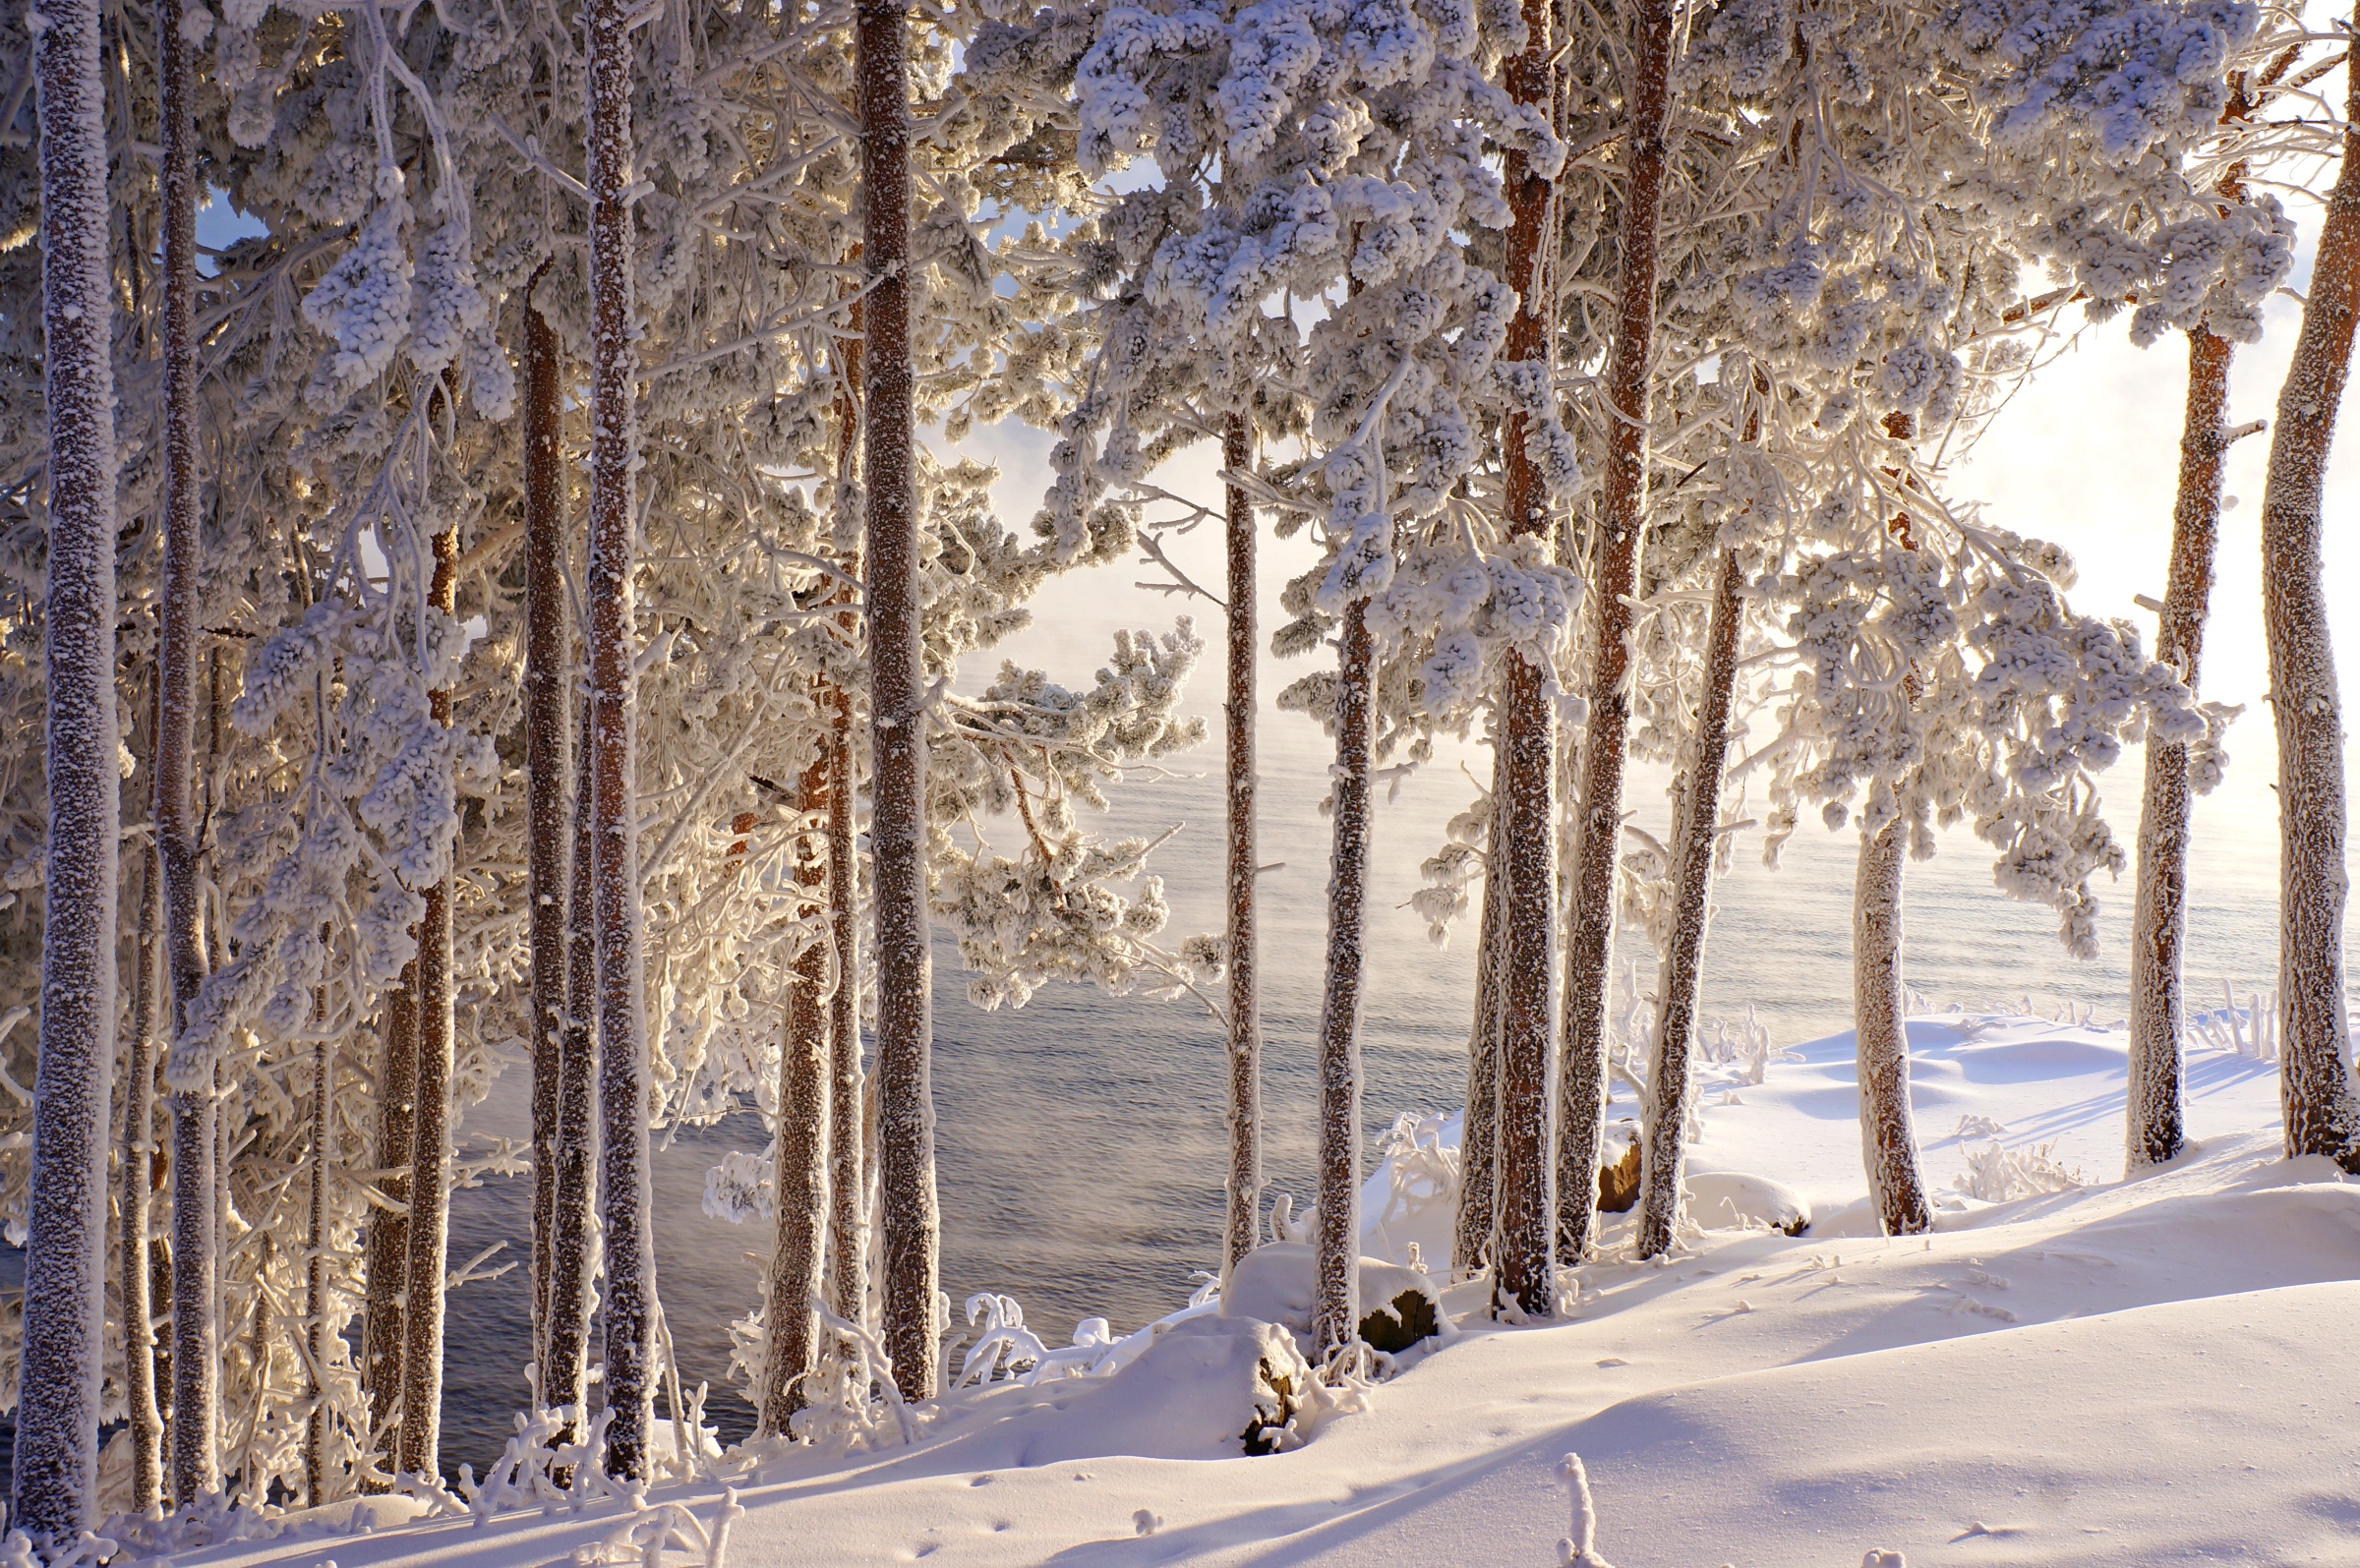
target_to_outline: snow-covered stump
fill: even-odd
[[[591,456],[587,599],[591,711],[593,900],[600,1053],[601,1187],[607,1291],[603,1309],[607,1405],[613,1416],[605,1461],[610,1475],[647,1481],[654,1388],[655,1269],[650,1225],[651,1170],[643,935],[636,792],[635,473],[638,463],[634,278],[631,11],[625,0],[593,0],[587,11]]]
[[[2151,735],[2147,746],[2133,927],[2126,1141],[2128,1166],[2133,1170],[2174,1158],[2184,1148],[2183,1078],[2183,960],[2191,785],[2189,745]],[[2223,417],[2233,344],[2201,327],[2188,331],[2189,371],[2168,582],[2159,619],[2155,658],[2175,668],[2192,689],[2197,682],[2217,535],[2226,443]]]
[[[2340,709],[2322,558],[2324,477],[2360,314],[2360,71],[2350,72],[2340,167],[2327,203],[2300,331],[2277,404],[2262,508],[2263,588],[2272,704],[2278,748],[2278,799],[2281,825],[2279,1031],[2286,1152],[2291,1156],[2323,1153],[2360,1170],[2360,1112],[2350,1079],[2342,958],[2346,823]]]
[[[1589,1252],[1596,1214],[1596,1173],[1607,1094],[1606,1009],[1629,717],[1631,600],[1645,516],[1650,386],[1675,7],[1670,0],[1642,0],[1630,19],[1633,59],[1616,327],[1604,390],[1610,414],[1600,503],[1597,580],[1590,587],[1595,634],[1582,756],[1571,911],[1567,930],[1558,1123],[1556,1262],[1578,1265]]]
[[[1743,616],[1739,552],[1725,549],[1719,564],[1708,629],[1697,726],[1676,831],[1673,925],[1659,979],[1659,1012],[1641,1135],[1642,1173],[1636,1247],[1642,1259],[1670,1250],[1682,1204],[1686,1132],[1693,1091],[1690,1064],[1729,737],[1731,710]]]
[[[1317,1039],[1318,1102],[1315,1293],[1311,1322],[1314,1361],[1324,1366],[1359,1341],[1360,1041],[1366,891],[1370,827],[1374,654],[1363,597],[1346,608],[1341,631],[1335,718],[1328,947]]]
[[[1896,816],[1876,832],[1861,832],[1855,896],[1854,950],[1857,1052],[1860,1132],[1866,1178],[1885,1235],[1918,1234],[1932,1229],[1932,1217],[1920,1171],[1911,1102],[1904,990],[1901,977],[1903,858],[1909,837],[1907,820]]]
[[[96,1500],[96,1443],[103,1350],[110,1088],[114,1064],[119,784],[114,659],[117,455],[113,423],[109,208],[99,7],[90,0],[40,0],[30,9],[40,144],[44,382],[48,423],[45,758],[48,803],[37,1072],[34,1086],[21,1370],[10,1523],[41,1542],[63,1542],[91,1522]]]
[[[871,829],[878,998],[876,1048],[884,1343],[901,1395],[912,1401],[932,1398],[938,1382],[939,1212],[934,1161],[925,807],[925,686],[920,650],[919,559],[910,322],[910,123],[905,11],[890,0],[859,0],[856,8],[857,109],[862,130],[863,267],[871,289],[865,301],[863,472],[867,490],[866,541],[873,771]]]
[[[1225,1182],[1223,1278],[1259,1243],[1261,1198],[1264,1181],[1256,885],[1258,873],[1256,807],[1256,509],[1244,485],[1225,485],[1226,518],[1224,757],[1225,810],[1225,925],[1228,1172]],[[1223,432],[1223,463],[1232,474],[1249,471],[1254,453],[1248,419],[1243,412],[1228,415]]]

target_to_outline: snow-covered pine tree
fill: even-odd
[[[521,309],[522,438],[526,641],[524,668],[529,876],[531,1129],[534,1176],[532,1262],[536,1367],[545,1371],[557,1192],[559,1103],[565,1032],[572,743],[573,625],[566,590],[565,480],[561,454],[562,373],[557,333],[531,297],[552,263],[544,261],[526,286]]]
[[[1532,1318],[1554,1316],[1549,1094],[1557,952],[1558,875],[1555,825],[1556,712],[1547,663],[1518,651],[1507,654],[1497,698],[1496,766],[1487,866],[1487,909],[1493,881],[1503,885],[1490,972],[1478,985],[1478,1010],[1492,1002],[1486,986],[1497,986],[1496,1099],[1490,1115],[1497,1192],[1492,1257],[1496,1300]],[[1509,148],[1504,164],[1509,214],[1503,281],[1518,298],[1503,350],[1503,374],[1536,382],[1538,397],[1556,400],[1554,298],[1555,182],[1524,149]],[[1546,445],[1534,414],[1520,407],[1509,410],[1502,427],[1505,536],[1547,560],[1555,543]],[[1555,38],[1549,0],[1527,0],[1522,6],[1523,47],[1504,64],[1504,87],[1511,100],[1546,123],[1555,124]]]
[[[910,115],[905,14],[887,0],[856,0],[857,109],[861,140],[863,313],[861,424],[872,767],[875,961],[878,979],[876,1062],[884,1345],[899,1391],[908,1399],[932,1398],[938,1382],[939,1213],[933,1148],[931,975],[927,921],[925,687],[920,645],[918,494],[915,468],[910,307]]]
[[[155,1021],[160,995],[161,871],[151,833],[143,856],[132,1004],[125,1056],[124,1120],[116,1215],[120,1238],[117,1258],[124,1367],[124,1398],[132,1450],[131,1507],[141,1511],[161,1501],[163,1423],[156,1397],[156,1348],[151,1196],[162,1154],[155,1128]]]
[[[1695,728],[1678,799],[1672,845],[1671,876],[1674,903],[1658,987],[1658,1014],[1642,1129],[1642,1177],[1635,1249],[1639,1258],[1657,1257],[1671,1249],[1684,1200],[1684,1158],[1692,1092],[1689,1059],[1694,1037],[1712,870],[1720,842],[1721,798],[1731,730],[1731,711],[1745,614],[1741,592],[1743,573],[1738,549],[1726,546],[1719,552],[1703,657]]]
[[[2285,1146],[2289,1156],[2323,1154],[2360,1171],[2360,1100],[2352,1081],[2342,959],[2346,820],[2340,709],[2322,558],[2324,478],[2360,315],[2360,71],[2347,65],[2346,112],[2339,166],[2328,199],[2297,341],[2278,398],[2262,513],[2264,610],[2277,748],[2281,842],[2278,1010]]]
[[[48,813],[23,1343],[9,1524],[44,1545],[62,1545],[94,1519],[100,1383],[104,1354],[108,1124],[115,1028],[119,768],[114,672],[116,492],[108,163],[100,59],[100,7],[86,0],[44,0],[28,13],[39,127],[45,415],[47,423],[46,689],[45,760]]]
[[[649,1129],[649,1074],[635,757],[638,640],[633,615],[638,441],[635,388],[636,351],[632,19],[623,0],[592,0],[585,13],[590,276],[590,467],[587,660],[590,683],[592,895],[597,958],[602,1234],[607,1288],[603,1317],[609,1429],[606,1468],[620,1479],[647,1480],[655,1374],[655,1292]]]
[[[1223,999],[1228,1070],[1226,1118],[1229,1143],[1221,1275],[1225,1282],[1241,1257],[1260,1244],[1262,1191],[1265,1184],[1257,886],[1259,867],[1256,810],[1257,510],[1244,478],[1255,463],[1255,434],[1247,411],[1229,412],[1222,424],[1222,462],[1230,477],[1224,485],[1224,565],[1225,668],[1224,704],[1225,919],[1222,954],[1227,988]]]
[[[1628,17],[1630,72],[1625,90],[1624,168],[1614,337],[1602,389],[1608,429],[1591,589],[1592,617],[1587,727],[1583,735],[1567,931],[1559,1086],[1554,1260],[1565,1266],[1583,1262],[1591,1247],[1597,1197],[1596,1175],[1606,1098],[1606,990],[1612,947],[1616,875],[1619,864],[1625,739],[1629,712],[1628,669],[1629,606],[1646,523],[1646,478],[1661,221],[1677,7],[1669,0],[1640,0]]]
[[[398,1471],[406,1476],[439,1477],[444,1319],[448,1257],[452,1078],[455,1068],[452,907],[455,890],[450,861],[445,858],[440,877],[420,888],[424,907],[417,926],[416,1071],[412,1094],[412,1132],[404,1269],[404,1321]],[[457,524],[455,520],[432,537],[433,567],[427,597],[431,610],[456,625]],[[428,693],[430,721],[446,730],[452,722],[451,695],[446,684],[437,684]],[[449,397],[438,378],[414,395]]]

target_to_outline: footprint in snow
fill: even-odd
[[[1136,1536],[1145,1537],[1153,1534],[1164,1522],[1150,1509],[1142,1508],[1133,1515]]]

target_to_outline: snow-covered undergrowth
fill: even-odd
[[[584,1506],[425,1520],[360,1538],[241,1543],[180,1556],[181,1563],[376,1568],[536,1568],[571,1562],[703,1563],[725,1523],[732,1564],[1123,1565],[1183,1562],[1261,1568],[1420,1568],[1475,1562],[1547,1568],[1582,1547],[1618,1568],[1848,1568],[1878,1552],[1914,1567],[2351,1561],[2360,1508],[2359,1190],[2326,1162],[2278,1158],[2275,1073],[2247,1055],[2200,1050],[2190,1060],[2192,1154],[2168,1170],[2121,1183],[2122,1038],[2089,1023],[1957,1016],[1912,1021],[1929,1186],[1949,1192],[1935,1235],[1899,1241],[1863,1234],[1848,1036],[1802,1045],[1752,1084],[1708,1093],[1698,1166],[1793,1189],[1817,1209],[1809,1230],[1706,1229],[1666,1265],[1596,1264],[1569,1322],[1501,1330],[1472,1315],[1480,1285],[1442,1293],[1462,1332],[1400,1361],[1398,1374],[1310,1416],[1292,1336],[1279,1327],[1204,1301],[1141,1340],[1096,1325],[1087,1356],[1028,1343],[1003,1303],[977,1308],[997,1379],[946,1403],[910,1444],[844,1455],[774,1449],[730,1477]],[[1438,1118],[1390,1140],[1407,1178],[1389,1217],[1372,1191],[1372,1243],[1443,1256],[1415,1235],[1452,1175],[1455,1127]],[[2051,1167],[2083,1178],[2002,1202],[1970,1195],[1978,1168],[2036,1185]],[[1245,1458],[1242,1409],[1297,1421],[1299,1437]],[[1579,1455],[1591,1504],[1568,1523],[1568,1455]],[[1273,1318],[1288,1311],[1282,1279],[1253,1284]]]

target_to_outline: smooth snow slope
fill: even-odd
[[[1837,1234],[1707,1233],[1669,1266],[1594,1266],[1574,1321],[1547,1328],[1475,1331],[1368,1393],[1366,1413],[1330,1418],[1307,1448],[1270,1458],[1143,1458],[1139,1452],[1218,1454],[1220,1422],[1152,1380],[1068,1382],[966,1396],[916,1447],[835,1460],[803,1452],[743,1480],[730,1564],[1138,1565],[1552,1565],[1567,1519],[1557,1464],[1571,1449],[1587,1461],[1601,1518],[1600,1552],[1620,1568],[1852,1568],[1873,1546],[1926,1565],[2360,1563],[2360,1192],[2326,1162],[2277,1158],[2274,1074],[2242,1058],[2198,1057],[2197,1153],[2146,1179],[1994,1204],[1960,1200],[1933,1237],[1894,1241]],[[1919,1120],[1977,1114],[2092,1167],[2120,1138],[2120,1037],[2024,1020],[1956,1025],[1914,1025],[1927,1087],[1951,1099]],[[1815,1045],[1708,1115],[1705,1151],[1809,1189],[1824,1212],[1858,1191],[1857,1143],[1833,1101],[1850,1093],[1833,1047]],[[609,1502],[578,1516],[427,1523],[363,1539],[287,1540],[183,1555],[181,1562],[541,1568],[612,1537],[624,1516]],[[722,1489],[715,1483],[663,1493],[710,1518]],[[1933,1186],[1964,1170],[1964,1154],[1928,1151]],[[1140,1389],[1139,1408],[1108,1409],[1118,1386]]]

